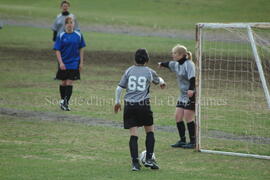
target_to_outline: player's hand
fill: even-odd
[[[80,64],[79,67],[79,71],[82,72],[83,68],[83,64]]]
[[[64,63],[61,63],[60,66],[61,71],[62,70],[66,70],[66,68]]]
[[[117,113],[120,111],[121,111],[121,104],[115,104],[114,108],[114,112]]]
[[[159,68],[163,67],[161,66],[161,62],[158,62],[158,68]]]
[[[193,90],[189,90],[187,91],[188,97],[192,97],[194,95],[194,91]]]
[[[163,89],[166,87],[166,83],[162,84],[160,84],[160,88]]]

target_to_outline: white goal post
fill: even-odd
[[[270,74],[270,23],[198,23],[196,26],[196,126],[196,150],[200,152],[260,158],[270,160],[270,96],[269,92]]]

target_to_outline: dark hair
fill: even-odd
[[[144,64],[149,61],[149,56],[147,50],[145,48],[141,48],[137,50],[135,54],[135,60],[137,64]]]
[[[64,4],[68,4],[70,7],[70,3],[66,0],[65,0],[61,2],[60,7],[64,6],[62,5]]]

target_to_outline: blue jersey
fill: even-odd
[[[79,68],[80,58],[80,49],[86,46],[85,43],[84,39],[81,33],[77,31],[75,31],[71,33],[62,32],[57,38],[54,45],[54,50],[59,50],[61,53],[62,60],[65,65],[66,69],[77,69]]]

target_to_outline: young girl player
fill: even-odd
[[[127,90],[124,99],[124,128],[129,129],[130,133],[130,139],[129,144],[130,152],[132,160],[132,170],[136,171],[140,170],[140,164],[138,160],[138,127],[143,126],[145,130],[146,134],[146,160],[144,165],[153,169],[159,169],[159,167],[155,161],[152,157],[154,150],[155,139],[154,137],[153,114],[151,110],[150,103],[150,96],[149,91],[151,83],[160,84],[161,89],[165,87],[165,83],[163,79],[158,76],[155,71],[144,65],[149,61],[149,57],[146,49],[138,49],[135,54],[135,64],[127,69],[122,77],[118,86],[116,89],[116,103],[114,107],[115,113],[122,109],[120,103],[121,92],[123,88]]]
[[[177,143],[171,145],[172,147],[193,148],[195,147],[195,124],[194,120],[195,110],[195,66],[192,60],[192,55],[190,51],[187,51],[187,48],[185,46],[177,45],[172,49],[172,55],[173,61],[164,62],[160,62],[159,65],[161,67],[165,67],[169,69],[176,74],[177,81],[179,86],[180,94],[176,107],[175,117],[177,128],[179,133],[180,139]],[[190,139],[190,141],[187,145],[185,134],[185,124],[183,120],[186,120]]]
[[[70,111],[70,108],[68,107],[70,98],[71,98],[73,87],[72,85],[74,80],[80,79],[80,72],[83,67],[84,56],[83,49],[86,45],[85,44],[84,39],[81,33],[77,31],[74,31],[74,20],[70,17],[65,18],[65,32],[60,33],[57,37],[56,41],[54,45],[54,49],[56,52],[57,59],[59,64],[59,68],[56,77],[58,79],[62,81],[59,87],[61,99],[60,104],[61,109],[66,111]]]

